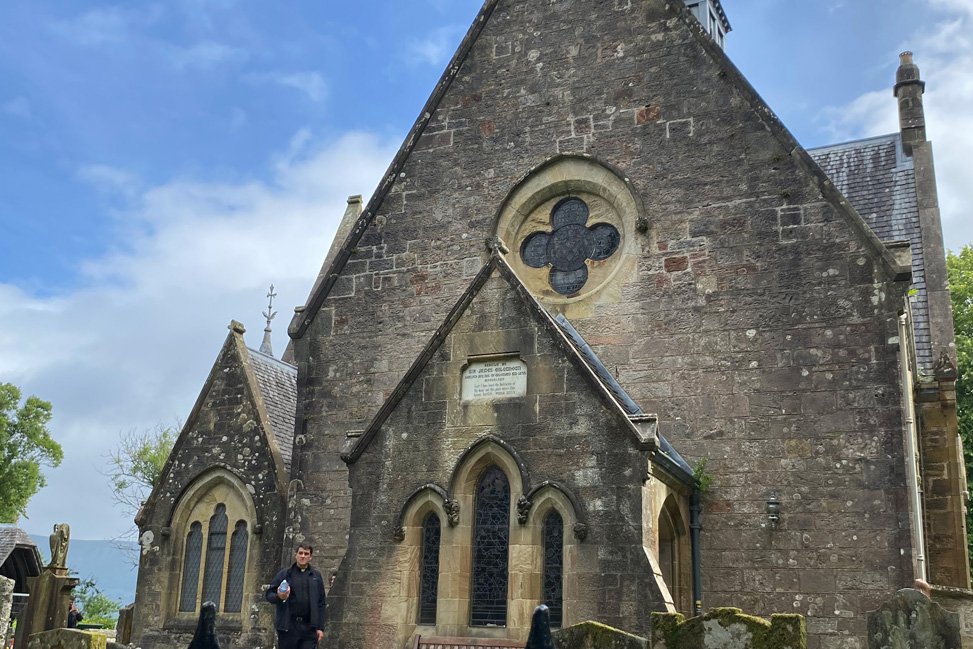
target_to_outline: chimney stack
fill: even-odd
[[[899,119],[904,151],[907,155],[911,156],[914,143],[926,141],[926,135],[922,95],[926,84],[921,80],[919,68],[914,64],[912,52],[902,52],[900,56],[900,65],[896,74],[896,83],[893,91],[898,103]]]

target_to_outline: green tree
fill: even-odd
[[[178,435],[173,427],[159,425],[155,428],[142,431],[131,431],[120,434],[118,447],[108,453],[109,467],[105,474],[109,479],[115,503],[133,518],[159,481],[162,471]]]
[[[958,254],[947,252],[947,265],[955,332],[958,374],[956,392],[959,427],[959,433],[963,442],[965,463],[968,479],[973,479],[973,246],[969,245],[961,249]],[[973,565],[973,507],[967,507],[968,551]]]
[[[78,606],[83,616],[83,624],[98,624],[106,628],[113,628],[117,620],[119,611],[122,606],[121,600],[114,600],[107,596],[98,588],[94,579],[88,577],[81,580],[79,584],[73,591],[75,602]]]
[[[63,458],[63,452],[60,446],[50,435],[47,426],[52,416],[52,405],[32,395],[21,405],[21,391],[14,385],[0,382],[0,522],[15,523],[20,516],[25,514],[28,500],[47,484],[40,466],[58,467]]]

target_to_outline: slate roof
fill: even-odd
[[[289,364],[255,350],[248,348],[252,364],[264,402],[269,420],[286,468],[290,472],[295,423],[297,392],[297,368]]]
[[[553,322],[564,332],[571,343],[588,364],[626,412],[630,415],[639,415],[644,414],[642,410],[617,382],[616,380],[579,333],[562,314],[552,317]],[[660,433],[660,451],[691,476],[694,470]]]
[[[12,525],[0,525],[0,574],[16,580],[15,588],[20,592],[26,592],[26,585],[24,581],[26,577],[39,575],[42,563],[41,557],[35,543],[25,531]]]
[[[920,366],[931,368],[934,362],[930,339],[928,305],[913,159],[903,153],[900,133],[812,149],[808,152],[878,237],[884,242],[906,240],[910,241],[913,264],[912,286],[916,291],[912,304],[917,359]]]

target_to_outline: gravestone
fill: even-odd
[[[555,649],[555,645],[552,637],[550,626],[550,616],[549,609],[546,605],[542,604],[535,608],[530,629],[525,647],[525,649]]]
[[[867,633],[869,649],[911,649],[918,646],[924,649],[961,649],[961,638],[958,614],[947,611],[918,590],[908,588],[900,590],[878,609],[867,614]]]
[[[27,579],[27,588],[29,596],[26,610],[19,616],[15,643],[16,647],[28,647],[31,635],[65,627],[67,622],[70,592],[79,583],[80,579],[68,576],[66,563],[70,534],[70,527],[67,523],[54,525],[54,532],[50,537],[51,552],[52,560],[37,577]]]
[[[215,630],[216,614],[216,606],[213,602],[207,601],[202,604],[200,614],[194,635],[189,645],[188,649],[220,649],[220,644]]]
[[[11,620],[11,616],[13,601],[13,596],[15,584],[15,580],[0,576],[0,646],[6,646],[7,635]]]
[[[647,649],[649,645],[647,639],[592,621],[588,621],[558,630],[553,633],[558,649]]]
[[[132,603],[120,609],[118,619],[116,625],[116,642],[120,644],[126,645],[131,642],[132,626],[134,615],[135,604]]]

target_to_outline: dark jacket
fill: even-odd
[[[288,632],[291,618],[290,613],[290,600],[281,601],[276,593],[284,578],[292,585],[291,571],[299,570],[295,563],[276,574],[265,593],[265,597],[268,602],[276,605],[276,623],[275,628],[279,631]],[[308,569],[310,601],[310,626],[316,630],[323,630],[326,620],[326,604],[324,582],[320,573],[310,565]]]

